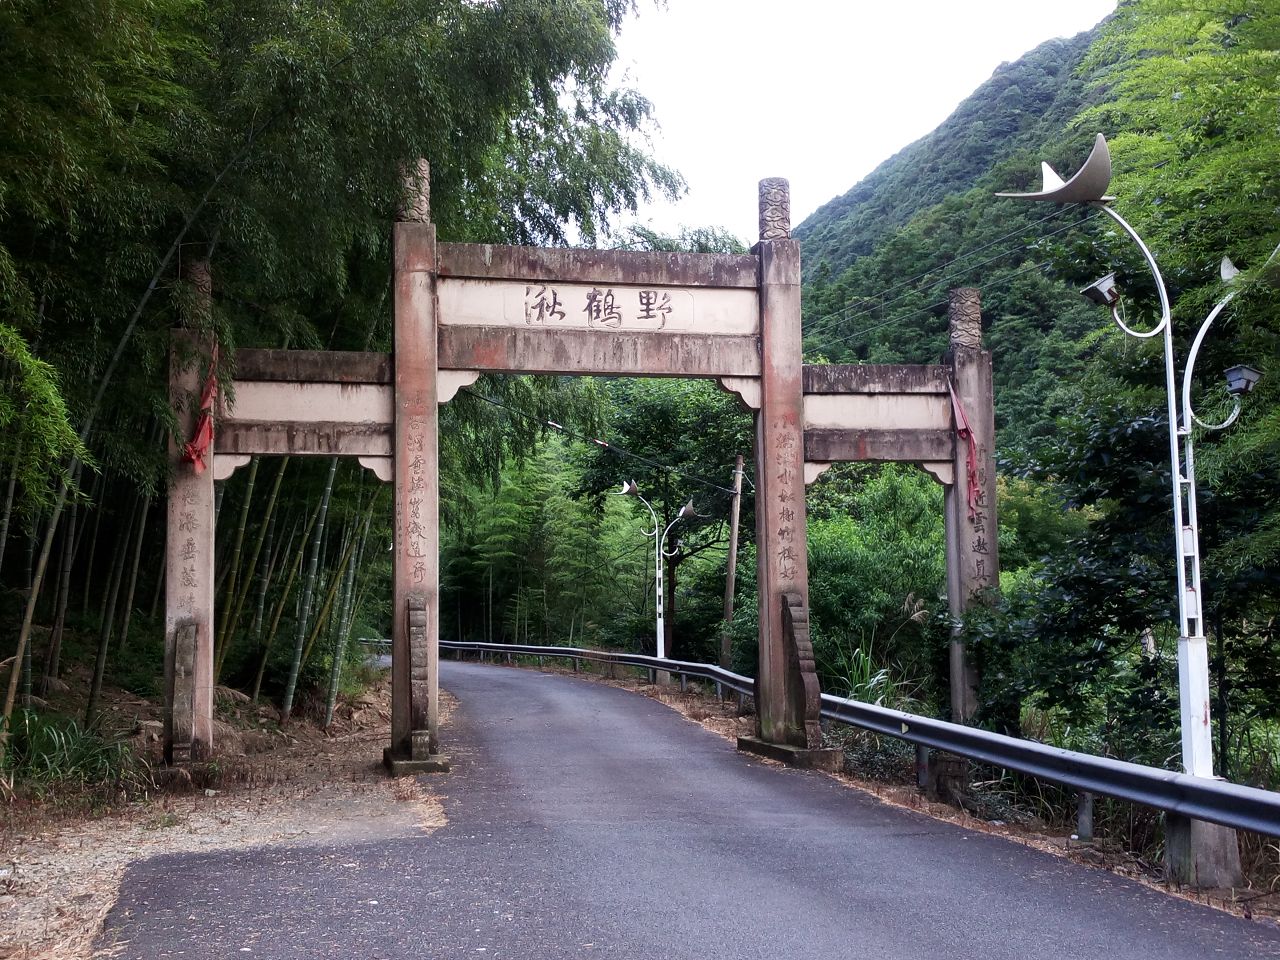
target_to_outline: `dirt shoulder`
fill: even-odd
[[[390,780],[380,763],[382,748],[389,740],[390,696],[385,682],[341,709],[329,734],[302,720],[283,731],[245,728],[257,712],[238,706],[226,711],[218,727],[234,753],[221,755],[213,768],[197,771],[197,783],[180,782],[104,817],[42,817],[38,806],[11,818],[0,838],[0,957],[18,960],[78,960],[89,957],[105,916],[116,900],[121,877],[130,863],[156,855],[264,846],[326,844],[347,839],[378,839],[427,833],[445,823],[441,805],[413,778]],[[150,720],[140,721],[139,737],[155,737]]]

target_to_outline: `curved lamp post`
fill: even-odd
[[[679,520],[697,515],[692,500],[685,504],[659,537],[658,532],[660,524],[656,512],[650,503],[640,494],[638,486],[633,480],[623,482],[620,495],[633,496],[640,500],[649,510],[654,524],[652,531],[642,531],[645,537],[654,536],[655,542],[656,657],[666,658],[665,639],[663,581],[663,558],[674,556],[676,551],[666,551],[665,544],[667,535]]]
[[[1150,330],[1138,331],[1125,324],[1119,309],[1121,294],[1112,273],[1080,291],[1087,298],[1110,309],[1113,320],[1125,334],[1142,339],[1163,335],[1177,567],[1180,628],[1178,658],[1183,767],[1189,775],[1213,777],[1207,642],[1204,634],[1193,444],[1193,423],[1208,429],[1222,429],[1232,424],[1240,412],[1240,399],[1260,378],[1259,372],[1243,365],[1228,369],[1228,389],[1236,402],[1232,413],[1220,423],[1208,425],[1195,416],[1191,404],[1191,382],[1199,349],[1211,325],[1235,295],[1234,290],[1218,302],[1198,330],[1189,353],[1182,380],[1180,400],[1176,382],[1170,305],[1167,290],[1154,256],[1133,228],[1107,204],[1116,198],[1105,195],[1111,179],[1110,155],[1105,138],[1100,133],[1084,166],[1065,183],[1047,164],[1042,164],[1044,187],[1037,193],[1000,193],[996,196],[1059,203],[1086,203],[1107,213],[1138,246],[1155,282],[1161,309],[1159,322]],[[1238,271],[1224,258],[1221,271],[1224,280],[1230,281]]]

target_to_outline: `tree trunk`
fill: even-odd
[[[105,603],[106,608],[100,622],[98,651],[85,714],[85,727],[91,726],[95,715],[105,673],[105,668],[114,621],[116,605],[123,574],[123,558],[131,538],[133,522],[137,512],[139,498],[135,497],[123,537],[117,536],[117,544],[112,563],[113,572]]]
[[[275,520],[274,512],[283,478],[289,459],[284,457],[274,480],[267,504],[251,554],[245,566],[247,573],[232,606],[224,614],[224,640],[221,644],[221,651],[216,660],[215,677],[220,676],[225,659],[237,630],[242,611],[253,583],[252,573],[267,541]],[[244,519],[242,514],[240,531],[243,532]],[[255,470],[258,462],[255,458],[254,464]]]
[[[149,493],[144,496],[138,524],[131,567],[118,647],[122,651],[127,644],[142,553],[142,547],[145,537],[148,516],[153,496]]]
[[[214,652],[215,664],[215,680],[220,675],[231,633],[230,627],[237,601],[240,559],[260,460],[255,456],[251,460],[246,486],[239,514],[232,552],[227,567],[227,579],[220,611],[220,627],[217,633]],[[251,570],[253,561],[249,561]]]
[[[318,521],[313,533],[308,568],[305,579],[301,610],[296,623],[294,651],[282,705],[281,723],[287,723],[291,712],[306,639],[306,629],[310,619],[315,589],[318,559],[323,539],[326,518],[339,458],[333,457],[322,495]]]
[[[303,533],[302,541],[295,559],[290,562],[289,574],[280,599],[277,603],[265,643],[261,643],[261,657],[253,688],[252,701],[256,704],[259,698],[260,690],[271,648],[278,630],[278,625],[298,571],[301,566],[305,548],[305,543],[319,510],[312,513],[312,517]],[[286,558],[291,554],[293,532],[291,532],[290,539],[283,552],[282,556]]]
[[[376,491],[361,531],[354,559],[348,564],[343,607],[333,645],[333,660],[326,702],[325,729],[331,725],[336,701],[345,651],[354,617],[355,574],[363,557],[369,531],[374,512],[374,507],[379,498]]]
[[[260,645],[265,602],[271,579],[276,567],[276,562],[282,551],[275,538],[275,532],[278,516],[273,514],[267,530],[267,539],[261,556],[258,585],[258,590],[253,619],[249,630],[255,645]],[[295,523],[295,530],[291,532],[283,551],[284,556],[288,554],[296,528]]]
[[[87,618],[90,599],[92,578],[94,571],[94,565],[102,515],[102,502],[105,496],[100,499],[91,495],[90,502],[94,517],[93,525],[86,565],[83,589],[81,615]],[[99,493],[106,482],[100,479],[95,482],[95,494]]]
[[[64,537],[55,608],[55,616],[45,660],[41,685],[41,696],[48,696],[53,682],[60,677],[60,654],[68,604],[71,574],[76,548],[78,544],[77,525],[78,503],[73,500],[70,506]]]
[[[13,456],[13,466],[8,479],[2,515],[0,515],[0,568],[2,568],[6,548],[18,473],[18,469],[24,451],[20,440]]]

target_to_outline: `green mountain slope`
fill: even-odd
[[[801,243],[806,277],[812,276],[824,262],[837,274],[856,258],[870,252],[880,238],[909,221],[913,215],[973,186],[993,165],[1024,149],[1035,151],[1058,134],[1085,103],[1084,83],[1075,72],[1097,32],[1096,28],[1070,39],[1048,40],[1017,61],[1003,64],[934,131],[894,155],[842,196],[823,205],[794,230]]]

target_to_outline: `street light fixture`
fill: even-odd
[[[1230,416],[1219,424],[1206,424],[1194,415],[1191,405],[1191,380],[1199,348],[1212,323],[1237,293],[1233,291],[1218,302],[1197,331],[1183,373],[1180,408],[1176,382],[1170,306],[1167,290],[1155,259],[1134,229],[1107,204],[1115,198],[1105,195],[1111,179],[1110,155],[1105,138],[1100,133],[1086,162],[1066,183],[1046,164],[1042,164],[1044,187],[1040,192],[1027,194],[1001,193],[997,196],[1058,203],[1083,202],[1106,213],[1138,246],[1155,282],[1162,312],[1157,326],[1142,332],[1129,327],[1120,316],[1120,291],[1112,273],[1080,291],[1090,300],[1109,309],[1116,324],[1128,335],[1146,339],[1163,333],[1177,567],[1180,629],[1178,648],[1179,691],[1182,738],[1182,762],[1187,774],[1203,777],[1213,777],[1207,642],[1204,633],[1192,423],[1213,430],[1230,426],[1240,413],[1240,396],[1251,388],[1261,374],[1247,366],[1232,367],[1228,372],[1228,389],[1236,403]],[[1224,281],[1230,281],[1237,271],[1225,257],[1220,270]]]
[[[647,507],[653,520],[653,529],[642,533],[645,537],[654,536],[655,542],[656,657],[666,658],[663,586],[663,558],[674,556],[677,550],[667,551],[665,545],[667,536],[676,523],[683,519],[695,517],[696,512],[691,499],[684,505],[659,537],[657,536],[660,523],[656,512],[648,500],[640,494],[638,486],[634,480],[623,481],[619,494],[636,497]]]

